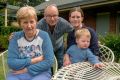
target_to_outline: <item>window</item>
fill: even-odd
[[[117,17],[116,26],[118,27],[116,29],[117,33],[120,33],[120,12],[118,12]]]

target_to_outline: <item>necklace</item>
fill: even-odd
[[[29,38],[28,36],[27,38],[24,32],[24,37],[28,42],[32,42],[36,37],[39,31],[37,29],[34,36]]]
[[[24,33],[24,37],[28,42],[32,42],[36,37],[36,35],[30,38],[26,37]]]

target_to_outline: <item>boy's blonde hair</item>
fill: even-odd
[[[35,17],[35,18],[37,22],[37,16],[36,11],[33,7],[29,6],[23,6],[25,7],[21,7],[17,12],[17,15],[16,13],[18,23],[20,24],[20,20],[23,19],[32,18],[30,17]]]
[[[88,29],[84,28],[80,28],[82,29],[78,29],[75,33],[76,40],[77,39],[78,39],[82,36],[87,36],[85,37],[91,38],[91,35]]]

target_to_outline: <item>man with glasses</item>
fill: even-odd
[[[38,28],[47,32],[48,32],[48,33],[50,37],[54,48],[54,52],[56,57],[58,61],[58,68],[62,67],[63,66],[63,62],[64,48],[64,43],[63,39],[64,33],[67,33],[73,30],[73,28],[71,24],[67,21],[64,19],[60,17],[59,18],[59,13],[58,9],[56,5],[52,4],[52,5],[47,6],[44,11],[44,18],[41,19],[38,23],[37,28]]]

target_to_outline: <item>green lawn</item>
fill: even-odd
[[[0,80],[5,80],[4,76],[3,65],[2,60],[2,56],[0,56]],[[6,66],[7,62],[6,64],[6,59],[7,55],[6,52],[4,56],[5,62],[5,66]],[[5,67],[6,70],[7,72],[7,69],[9,68]]]
[[[4,74],[2,64],[2,57],[0,57],[0,80],[6,80],[4,78]]]

